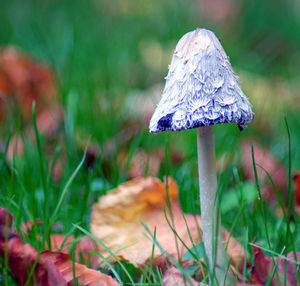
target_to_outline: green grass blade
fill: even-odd
[[[88,144],[85,148],[84,154],[80,162],[75,170],[72,174],[68,181],[67,182],[64,188],[60,197],[57,205],[55,209],[51,218],[51,222],[53,223],[57,214],[59,211],[61,207],[63,201],[70,186],[81,168],[84,163],[86,156],[87,148]]]
[[[292,259],[288,258],[284,255],[281,255],[270,249],[264,247],[260,245],[259,245],[249,242],[249,245],[259,248],[264,251],[269,253],[274,256],[277,256],[285,260],[293,263],[299,266],[300,266],[300,261],[299,261]]]
[[[265,210],[261,194],[260,185],[259,185],[257,172],[253,146],[252,144],[251,149],[252,159],[253,169],[255,177],[255,181],[257,189],[258,195],[259,203],[264,224],[265,232],[267,241],[269,248],[271,248],[271,244],[268,231],[267,222],[265,214]],[[279,275],[277,269],[276,271],[276,275],[278,282],[279,284],[280,282]],[[275,266],[275,262],[273,254],[272,256],[272,261]]]
[[[292,196],[293,198],[292,189],[292,181],[291,183],[292,177],[292,159],[291,142],[291,138],[289,126],[288,122],[286,117],[284,118],[285,122],[288,139],[288,215],[287,213],[288,218],[287,222],[286,239],[286,244],[284,245],[288,245],[288,238],[291,237],[292,249],[295,260],[297,260],[295,245],[293,241],[292,235],[289,235],[290,233],[291,209],[292,211]],[[300,276],[299,271],[296,275],[298,276],[298,281],[300,284]],[[284,278],[284,283],[286,283],[286,274]],[[287,266],[285,262],[285,264],[285,270]],[[287,248],[286,250],[286,255],[287,253]]]
[[[50,220],[49,219],[49,198],[47,181],[47,177],[45,169],[45,163],[42,150],[36,119],[36,105],[35,101],[33,101],[32,106],[33,124],[36,142],[38,151],[40,168],[42,184],[43,189],[44,193],[44,204],[43,208],[44,212],[43,218],[44,224],[44,231],[43,244],[47,241],[49,247],[51,248],[51,241],[50,236],[51,228],[49,225]]]
[[[117,271],[115,270],[113,265],[102,255],[98,252],[94,251],[90,251],[87,253],[92,254],[99,256],[109,268],[112,272],[115,277],[120,284],[122,285],[122,281]]]

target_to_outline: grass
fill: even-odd
[[[175,134],[150,135],[146,123],[139,124],[139,132],[124,145],[114,138],[127,126],[131,126],[136,120],[124,110],[126,99],[137,90],[144,92],[163,81],[176,41],[186,32],[198,26],[207,26],[222,36],[222,42],[235,68],[262,75],[272,86],[275,77],[282,77],[292,89],[299,75],[297,52],[300,46],[299,29],[300,23],[295,12],[299,9],[282,3],[256,2],[241,1],[241,13],[231,22],[220,24],[210,18],[192,1],[169,0],[165,1],[116,1],[115,6],[109,1],[71,1],[33,1],[4,0],[1,7],[0,45],[13,44],[50,65],[54,70],[58,85],[60,100],[65,110],[65,119],[49,151],[47,136],[40,134],[36,127],[35,112],[33,112],[33,121],[27,124],[35,129],[34,141],[25,131],[24,123],[17,105],[10,106],[10,114],[1,126],[0,137],[4,147],[0,155],[0,205],[9,209],[14,215],[14,226],[19,229],[22,222],[30,221],[34,223],[32,231],[26,241],[42,251],[52,232],[50,222],[59,224],[59,232],[78,235],[84,230],[88,235],[90,207],[97,198],[127,179],[129,166],[135,154],[141,149],[147,152],[163,147],[166,136],[172,149],[177,150],[185,156],[179,165],[172,165],[168,154],[165,166],[161,165],[158,176],[162,178],[167,172],[176,179],[180,189],[180,199],[183,210],[188,213],[199,214],[198,183],[196,168],[196,134],[194,130]],[[254,123],[241,134],[235,126],[216,126],[216,151],[219,158],[226,154],[229,162],[223,170],[219,185],[222,195],[221,213],[223,226],[248,249],[252,260],[251,242],[255,239],[274,256],[285,254],[291,251],[300,251],[299,217],[294,210],[293,220],[287,215],[282,218],[276,215],[275,210],[279,206],[283,207],[278,189],[278,203],[272,207],[255,195],[256,185],[246,181],[238,159],[241,155],[239,145],[244,138],[254,138],[267,148],[285,165],[289,175],[288,210],[293,209],[293,188],[290,181],[292,172],[300,169],[300,155],[299,110],[291,107],[280,114],[265,114],[266,119],[273,128],[271,132],[262,132],[258,123]],[[139,270],[128,263],[121,262],[117,265],[111,265],[111,273],[129,284],[150,285],[161,282],[161,274],[150,269]],[[114,142],[113,151],[101,153],[91,168],[81,160],[85,155],[84,147],[89,138],[103,150],[109,142]],[[25,148],[23,157],[14,157],[10,163],[6,161],[7,146],[15,134],[20,134]],[[53,180],[54,161],[63,161],[61,179]],[[16,283],[2,263],[1,273],[7,286]],[[124,150],[126,155],[126,166],[121,169],[115,157]],[[34,222],[41,217],[44,223],[42,227]],[[288,130],[284,122],[284,116],[288,122]],[[71,227],[75,224],[80,225],[80,229]],[[148,64],[158,59],[155,65]],[[244,275],[248,275],[245,264]],[[251,88],[247,93],[251,97]],[[284,15],[289,15],[289,22]]]

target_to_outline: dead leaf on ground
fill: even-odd
[[[252,246],[253,251],[254,255],[254,261],[251,272],[250,277],[251,282],[257,285],[265,285],[272,272],[274,268],[274,265],[271,257],[267,257],[259,247],[259,244],[255,244],[258,246]],[[280,283],[275,274],[272,281],[272,285],[284,285],[284,277],[286,274],[286,285],[299,285],[299,281],[297,277],[297,272],[299,276],[299,265],[291,261],[287,261],[282,257],[274,257],[275,265],[277,264],[277,269],[280,280]],[[291,260],[295,260],[299,262],[300,260],[300,252],[296,252],[296,259],[294,256],[293,252],[287,253],[287,258]]]
[[[223,233],[224,241],[229,244],[228,245],[227,250],[227,254],[230,259],[231,266],[233,271],[236,272],[235,270],[242,274],[244,266],[244,261],[246,258],[246,267],[248,267],[249,263],[245,252],[243,247],[242,246],[234,237],[230,236],[230,232],[224,231]],[[228,241],[229,238],[229,243]]]
[[[198,282],[191,277],[190,276],[186,277],[183,277],[182,272],[174,266],[171,266],[166,272],[161,282],[162,282],[162,285],[167,286],[176,286],[174,285],[180,286],[184,286],[189,285],[194,286],[198,285],[197,286],[205,285],[203,284]]]
[[[166,183],[162,183],[158,178],[150,177],[145,178],[138,178],[125,183],[103,196],[99,198],[98,202],[94,204],[91,216],[91,232],[109,248],[114,253],[121,259],[129,260],[133,264],[137,266],[145,264],[151,260],[153,244],[147,233],[143,224],[148,226],[152,234],[156,231],[156,239],[163,250],[176,259],[177,258],[177,249],[173,232],[167,222],[164,213],[164,208],[166,205]],[[175,228],[178,234],[188,247],[192,247],[184,217],[186,220],[190,234],[195,245],[200,242],[202,226],[200,216],[183,214],[178,201],[178,190],[176,182],[170,178],[168,180],[168,187],[169,195],[172,206],[173,217]],[[228,254],[234,262],[243,261],[244,253],[244,248],[236,246],[237,242],[232,237],[230,240]],[[187,250],[178,240],[178,254],[182,257]],[[156,245],[153,257],[155,259],[161,255],[161,250]],[[98,245],[101,253],[107,257],[111,255],[100,245]]]
[[[111,277],[98,271],[87,268],[84,264],[75,263],[74,267],[75,269],[75,276],[77,280],[79,285],[102,286],[116,286],[120,284]],[[74,281],[73,264],[74,264],[71,260],[68,254],[60,252],[54,252],[47,250],[42,252],[40,257],[47,262],[47,264],[53,263],[56,268],[61,272],[66,284],[70,285]]]
[[[28,138],[34,141],[34,132],[32,126],[32,102],[36,101],[36,113],[38,130],[42,134],[46,134],[50,139],[57,138],[57,132],[59,125],[63,120],[64,114],[58,99],[58,93],[52,69],[43,63],[39,62],[17,48],[13,46],[0,47],[0,124],[6,118],[10,111],[14,111],[22,120],[22,126]],[[21,134],[15,134],[9,144],[7,154],[7,160],[12,160],[13,156],[21,156],[24,151],[23,142],[21,138]]]
[[[293,175],[293,179],[295,188],[295,195],[296,209],[299,215],[300,213],[300,172],[298,172]]]
[[[88,268],[82,264],[72,262],[68,254],[65,254],[61,252],[45,251],[40,253],[33,247],[29,244],[23,242],[21,238],[11,230],[12,217],[11,215],[7,216],[11,219],[7,227],[4,223],[8,213],[6,209],[0,209],[0,220],[1,224],[0,233],[0,255],[3,259],[6,252],[9,270],[20,284],[21,285],[25,285],[32,267],[35,265],[33,275],[31,278],[31,284],[43,286],[73,285],[74,275],[78,281],[79,285],[94,285],[113,286],[120,285],[111,277],[98,271]],[[73,274],[73,266],[75,271]]]
[[[83,260],[86,263],[91,263],[91,268],[96,268],[100,262],[99,257],[95,254],[89,253],[92,252],[97,251],[97,246],[94,240],[89,237],[84,237],[76,242],[75,255],[75,259],[78,263]],[[69,253],[72,247],[74,239],[75,239],[73,235],[71,235],[66,238],[66,235],[62,234],[51,234],[50,238],[51,240],[51,249],[47,245],[47,250],[55,251],[58,249],[63,253]],[[32,228],[34,224],[31,220],[25,223],[22,223],[20,228],[25,235],[28,235]],[[43,225],[43,221],[40,219],[36,219],[35,225]],[[0,212],[1,214],[1,209]]]
[[[165,184],[161,183],[159,179],[152,177],[146,178],[138,178],[121,185],[104,196],[100,197],[99,201],[93,207],[93,211],[91,215],[91,232],[116,254],[119,258],[128,260],[135,265],[143,265],[151,256],[153,243],[147,236],[145,228],[141,222],[145,223],[153,233],[156,226],[156,235],[159,243],[166,252],[175,257],[177,256],[174,235],[164,217],[164,208],[166,204],[166,193]],[[172,204],[174,219],[180,236],[187,235],[186,228],[177,198],[178,189],[174,180],[169,179],[169,194]],[[192,216],[187,218],[190,222],[189,226],[191,232],[197,232],[196,220]],[[99,245],[100,252],[105,256],[109,256],[109,253]],[[158,257],[162,252],[155,246],[154,257]],[[182,255],[186,250],[180,245],[180,254]],[[200,219],[198,222],[201,225]],[[198,234],[194,237],[199,237]]]
[[[247,179],[255,181],[255,177],[253,168],[252,157],[252,153],[251,149],[253,143],[255,162],[261,166],[269,173],[272,178],[277,189],[282,192],[283,196],[287,198],[288,182],[286,174],[285,167],[281,164],[276,159],[270,152],[262,147],[258,143],[247,141],[242,142],[242,155],[241,162],[243,170]],[[274,203],[277,201],[275,191],[266,174],[264,170],[257,165],[257,175],[262,187],[262,197],[270,203]]]
[[[55,97],[57,93],[53,74],[50,68],[43,64],[34,60],[13,46],[0,48],[0,91],[2,92],[1,115],[6,114],[6,109],[4,105],[4,99],[11,101],[13,96],[15,96],[21,112],[26,121],[27,120],[31,119],[32,102],[35,100],[37,104],[37,114],[44,109],[55,102]]]
[[[92,252],[97,252],[98,249],[96,244],[94,240],[89,237],[83,237],[76,243],[75,254],[75,260],[79,262],[79,261],[83,260],[86,263],[91,263],[91,267],[96,268],[100,262],[99,256],[89,253]],[[64,253],[68,253],[72,246],[71,242],[74,241],[74,237],[75,236],[71,235],[65,240],[65,235],[61,234],[55,234],[51,235],[51,250],[54,251],[59,248],[61,248],[62,244],[64,245],[60,252]]]

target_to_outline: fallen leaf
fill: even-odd
[[[299,265],[297,265],[293,262],[292,261],[288,261],[286,262],[284,258],[277,258],[279,259],[278,266],[278,272],[282,279],[282,283],[281,283],[283,286],[284,276],[285,270],[286,272],[286,280],[288,285],[300,285],[299,282],[300,277],[299,274],[299,269],[300,271]],[[300,252],[296,252],[296,259],[293,252],[291,252],[287,254],[287,259],[294,260],[300,262]]]
[[[250,280],[256,283],[261,283],[263,284],[268,279],[270,268],[271,259],[265,256],[263,252],[260,248],[256,247],[253,246],[254,262],[251,270],[251,274]]]
[[[32,246],[28,244],[24,244],[19,236],[15,235],[15,236],[9,238],[6,244],[4,240],[0,240],[0,254],[3,259],[5,255],[5,249],[6,247],[8,266],[10,271],[13,275],[20,285],[25,285],[29,274],[34,264],[38,259],[32,280],[32,285],[35,279],[37,285],[66,285],[62,274],[54,267],[49,267],[43,260],[39,258],[39,254]]]
[[[31,119],[32,102],[35,100],[37,104],[37,115],[42,110],[49,107],[55,101],[55,97],[57,93],[53,73],[49,67],[32,59],[27,55],[16,48],[17,47],[9,46],[0,49],[0,89],[7,100],[11,100],[14,95],[20,108],[20,110],[25,120]],[[1,115],[5,114],[6,109],[2,104],[1,109]]]
[[[300,207],[300,172],[298,172],[293,175],[293,179],[295,187],[295,201],[297,206]]]
[[[244,141],[242,144],[242,153],[241,164],[246,178],[252,181],[255,181],[255,177],[253,168],[252,157],[252,143],[253,145],[255,162],[261,166],[269,173],[272,178],[277,189],[282,192],[285,198],[287,198],[288,185],[285,167],[276,160],[272,154],[267,150],[261,147],[258,143],[254,143],[249,141]],[[262,187],[262,197],[270,203],[274,203],[277,201],[275,191],[266,174],[264,170],[258,166],[256,168],[259,181]]]
[[[76,242],[75,255],[75,260],[78,262],[82,260],[86,263],[87,262],[91,262],[91,267],[96,268],[100,261],[99,257],[95,254],[91,254],[90,252],[97,252],[97,246],[94,240],[89,237],[84,237]],[[63,234],[53,234],[50,236],[51,242],[51,249],[47,244],[47,250],[55,251],[59,248],[61,253],[68,253],[71,249],[73,240],[75,236],[71,235],[67,237]],[[31,220],[27,222],[22,224],[20,228],[24,234],[28,235],[32,228],[34,224]],[[43,221],[40,219],[36,219],[35,225],[42,225]],[[1,214],[1,209],[0,212]]]
[[[69,255],[61,252],[45,251],[40,253],[33,247],[29,244],[23,242],[19,236],[11,231],[12,216],[4,209],[0,209],[0,255],[3,259],[6,254],[7,256],[8,266],[10,271],[16,279],[21,285],[25,285],[29,278],[29,274],[32,268],[35,266],[30,282],[31,284],[44,286],[73,285],[74,276],[80,285],[98,285],[111,286],[120,285],[111,277],[98,271],[87,268],[84,264],[75,263],[70,259]],[[9,217],[9,223],[7,227],[3,222],[6,222],[6,217]],[[7,233],[11,234],[8,236],[5,234]]]
[[[69,284],[73,281],[75,276],[79,284],[79,285],[102,286],[115,286],[120,284],[111,277],[98,271],[91,269],[87,268],[85,265],[77,263],[72,262],[68,254],[46,250],[46,251],[42,252],[40,257],[48,263],[53,263],[56,268],[62,273],[65,283]],[[73,271],[73,265],[74,263],[74,274]]]
[[[284,276],[286,276],[286,285],[299,285],[299,265],[291,261],[292,260],[300,261],[300,252],[296,252],[296,259],[293,252],[287,253],[287,260],[283,257],[274,257],[275,266],[277,263],[277,269],[280,280],[280,283],[275,274],[272,281],[272,285],[284,285]],[[259,244],[255,244],[258,246],[252,246],[254,255],[254,261],[251,272],[250,277],[251,282],[255,283],[255,285],[265,285],[273,270],[274,269],[274,265],[271,257],[266,257],[263,252],[259,247]]]
[[[36,114],[37,126],[40,134],[46,134],[49,141],[54,138],[56,139],[59,125],[63,120],[64,114],[58,98],[58,91],[55,82],[53,72],[49,66],[34,59],[14,46],[0,47],[0,125],[11,111],[14,112],[13,116],[18,116],[18,119],[21,119],[22,132],[26,133],[26,137],[35,142],[35,138],[34,131],[32,127],[32,102],[36,101]],[[24,150],[23,142],[20,134],[15,134],[9,143],[7,154],[7,158],[10,162],[14,156],[19,157],[23,154]]]
[[[167,201],[166,190],[166,182],[162,183],[158,178],[152,177],[145,178],[137,178],[121,185],[117,188],[109,192],[104,196],[100,197],[98,201],[93,207],[90,226],[92,234],[100,240],[114,253],[121,259],[128,260],[137,267],[151,262],[151,256],[155,259],[163,253],[167,253],[174,258],[178,260],[178,254],[181,258],[187,250],[181,242],[177,240],[178,247],[172,230],[167,222],[164,214],[164,210]],[[196,216],[187,214],[183,215],[178,200],[178,190],[176,182],[170,178],[168,180],[168,189],[172,210],[174,225],[179,236],[190,249],[193,246],[190,240],[189,232],[195,245],[201,241],[201,232],[202,226],[200,216]],[[231,238],[229,244],[228,256],[231,256],[234,263],[238,263],[244,259],[244,250],[240,245],[239,249],[235,240]],[[152,256],[152,250],[153,244],[152,240],[145,229],[145,224],[152,233],[156,232],[156,239],[161,248],[156,245]],[[111,255],[100,245],[98,245],[100,251],[104,256],[108,257]],[[112,256],[108,259],[113,261]],[[188,226],[187,230],[186,221]]]
[[[174,266],[173,266],[167,270],[161,282],[162,282],[162,285],[167,286],[173,286],[177,285],[178,286],[182,286],[189,285],[194,286],[199,285],[197,286],[204,285],[204,284],[198,282],[191,277],[190,276],[186,277],[184,277],[182,273],[179,269]]]
[[[121,185],[104,196],[100,197],[99,201],[93,207],[93,211],[91,215],[91,232],[107,246],[114,253],[120,258],[128,260],[135,265],[143,265],[151,256],[153,243],[147,236],[145,228],[141,222],[145,223],[153,234],[155,226],[158,241],[162,248],[171,255],[177,257],[174,235],[164,217],[164,207],[166,203],[166,193],[165,184],[161,183],[159,179],[152,177],[146,178],[138,178]],[[172,204],[174,219],[176,222],[176,228],[180,229],[179,236],[188,235],[178,201],[173,200],[177,198],[178,189],[174,180],[169,179],[169,194]],[[190,222],[189,227],[191,232],[197,231],[196,221],[193,216],[187,218]],[[99,245],[100,252],[105,256],[109,256],[109,254],[104,248]],[[158,257],[162,252],[156,246],[154,252],[154,257]],[[182,255],[186,250],[180,245],[180,254]]]
[[[244,249],[242,246],[234,237],[230,236],[229,237],[230,233],[226,231],[223,231],[224,242],[225,240],[227,244],[228,242],[227,253],[228,257],[230,257],[230,262],[232,267],[242,273],[244,268],[244,261],[246,258],[246,267],[250,266],[249,265]],[[228,241],[229,238],[229,243]]]
[[[94,240],[93,240],[89,237],[83,237],[76,243],[75,254],[75,260],[79,262],[79,261],[83,260],[85,263],[90,262],[91,262],[91,266],[92,268],[96,268],[100,262],[99,256],[98,256],[89,252],[97,252],[97,246]],[[64,253],[68,253],[72,246],[73,245],[68,243],[70,243],[74,240],[74,236],[73,235],[69,236],[65,241],[65,235],[59,234],[55,234],[51,235],[51,250],[53,251],[61,247],[64,241],[64,245],[60,252]]]

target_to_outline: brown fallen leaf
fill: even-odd
[[[244,263],[245,258],[246,260],[246,267],[250,266],[249,265],[249,261],[248,263],[247,257],[244,256],[248,254],[246,254],[243,247],[242,246],[234,237],[230,236],[229,237],[230,233],[224,230],[223,233],[224,241],[229,244],[228,245],[227,250],[227,254],[230,259],[231,266],[233,271],[236,270],[240,272],[238,273],[243,273]],[[228,241],[229,238],[229,243]]]
[[[241,162],[243,170],[247,179],[255,181],[255,177],[253,169],[252,156],[251,148],[253,143],[255,162],[261,166],[269,173],[272,178],[277,189],[283,193],[285,199],[287,198],[288,184],[285,168],[282,164],[279,163],[269,151],[261,147],[258,143],[254,143],[249,141],[244,141],[242,144],[242,155]],[[264,170],[257,166],[257,175],[262,187],[262,197],[270,203],[274,203],[277,201],[275,191],[272,186]]]
[[[24,119],[27,120],[31,119],[32,102],[35,100],[37,104],[37,114],[46,107],[48,108],[55,100],[57,93],[53,74],[50,68],[45,65],[34,60],[24,53],[15,47],[11,46],[0,48],[0,91],[5,98],[10,101],[14,95],[19,106]],[[0,107],[1,109],[1,115],[6,114],[6,109],[3,100]]]
[[[198,282],[191,277],[183,277],[182,272],[174,266],[172,266],[166,271],[162,280],[162,285],[167,286],[173,286],[177,285],[178,286],[182,286],[189,285],[194,286],[199,285],[197,286],[204,285],[204,284]]]
[[[252,247],[254,256],[254,263],[251,270],[251,275],[250,279],[252,282],[259,283],[263,284],[268,279],[269,275],[271,259],[270,259],[266,257],[261,249],[257,247]]]
[[[45,251],[40,253],[33,247],[29,244],[23,242],[21,238],[11,230],[12,216],[8,215],[6,210],[0,209],[0,255],[3,259],[6,254],[7,256],[8,266],[10,271],[16,279],[21,285],[25,285],[28,279],[31,279],[30,281],[30,285],[52,286],[63,285],[73,285],[74,276],[78,281],[79,285],[96,285],[113,286],[120,285],[111,277],[98,271],[86,267],[85,265],[73,262],[68,255],[61,252]],[[6,221],[6,217],[11,218],[7,227],[3,222]],[[29,276],[30,271],[35,264],[35,267],[31,278]]]
[[[291,259],[286,261],[283,257],[274,257],[275,265],[277,264],[277,269],[280,280],[279,282],[275,274],[272,280],[272,285],[284,285],[284,276],[286,276],[286,285],[300,285],[299,282],[299,265],[289,260],[295,260],[299,262],[300,260],[300,252],[296,252],[296,259],[294,256],[293,252],[287,253],[287,259]],[[266,257],[263,252],[259,247],[252,246],[254,254],[254,261],[251,272],[250,277],[251,282],[257,285],[265,285],[272,272],[274,268],[274,265],[271,257]],[[260,244],[255,244],[258,246]]]
[[[164,209],[166,205],[166,183],[162,183],[158,178],[152,177],[138,178],[125,183],[101,197],[93,207],[90,226],[92,234],[100,240],[114,253],[121,259],[129,260],[133,265],[140,266],[146,264],[151,260],[153,243],[146,231],[144,224],[148,227],[152,234],[156,231],[156,239],[163,250],[156,246],[154,250],[153,257],[155,259],[165,252],[175,258],[182,257],[187,250],[181,242],[177,241],[178,249],[176,245],[174,234],[166,220],[164,213]],[[192,246],[186,224],[187,223],[190,234],[195,245],[201,241],[201,230],[202,226],[200,216],[183,214],[178,201],[178,190],[176,182],[170,178],[168,180],[168,187],[169,195],[172,206],[173,219],[176,231],[180,237],[190,249]],[[240,245],[239,249],[235,240],[231,238],[229,243],[228,254],[232,259],[233,263],[238,263],[244,259],[244,250]],[[111,255],[100,245],[98,245],[100,252],[107,257]],[[110,256],[109,260],[114,260]]]
[[[96,268],[100,261],[99,257],[95,254],[89,253],[97,251],[97,247],[95,241],[88,237],[84,237],[76,242],[75,255],[75,260],[78,262],[82,260],[86,263],[87,262],[91,262],[92,268]],[[59,248],[61,253],[69,253],[72,247],[72,242],[74,241],[74,237],[75,236],[71,235],[67,237],[63,234],[53,234],[50,236],[51,242],[51,249],[47,244],[47,250],[55,251]],[[32,228],[34,224],[31,220],[27,222],[22,224],[20,228],[25,235],[28,235]],[[43,221],[40,219],[36,219],[35,225],[42,225]],[[0,210],[0,217],[1,215],[1,208]]]
[[[98,271],[91,269],[87,268],[85,265],[77,263],[73,263],[70,258],[68,254],[46,250],[46,251],[42,252],[40,257],[48,263],[53,263],[56,268],[62,273],[63,278],[68,285],[73,282],[75,276],[77,280],[79,285],[102,286],[116,286],[120,284],[111,277]],[[74,267],[75,268],[73,273],[73,264],[75,264]]]
[[[75,254],[75,260],[79,262],[79,261],[83,260],[85,263],[90,262],[91,262],[91,266],[92,268],[96,268],[100,262],[100,260],[98,256],[94,254],[89,253],[92,252],[97,252],[97,246],[94,240],[93,240],[89,237],[83,237],[76,243]],[[51,236],[51,250],[53,251],[61,247],[64,240],[64,245],[60,252],[64,253],[68,253],[72,246],[72,245],[68,244],[74,240],[74,236],[73,235],[69,236],[65,241],[65,237],[65,235],[59,234],[54,234],[52,235]]]
[[[93,207],[93,211],[91,215],[91,232],[106,245],[113,252],[122,259],[126,259],[135,265],[143,265],[151,256],[153,243],[147,236],[145,228],[141,222],[145,223],[153,234],[155,226],[158,240],[163,249],[171,255],[177,257],[174,235],[164,217],[164,207],[166,203],[166,195],[165,184],[161,183],[159,179],[152,177],[146,178],[138,178],[121,185],[104,196],[100,197],[99,201]],[[178,189],[174,180],[169,179],[169,193],[172,204],[174,218],[177,228],[180,228],[179,234],[182,238],[183,233],[187,235],[186,229],[178,201],[174,201],[177,197]],[[191,223],[189,227],[192,232],[197,230],[196,222],[191,215]],[[109,253],[99,245],[100,252],[105,256],[109,256]],[[161,251],[155,246],[154,257],[160,256]],[[179,251],[182,256],[185,251],[184,247],[181,246]]]
[[[57,134],[58,128],[63,120],[63,110],[59,102],[58,95],[58,90],[55,81],[53,72],[49,66],[34,59],[16,47],[12,46],[5,47],[0,47],[0,124],[6,119],[9,112],[13,111],[22,120],[21,124],[22,128],[21,132],[25,132],[27,136],[25,136],[35,143],[35,138],[32,126],[32,102],[36,101],[36,112],[37,124],[40,134],[46,134],[49,142],[53,138],[57,139]],[[14,156],[21,156],[24,151],[23,142],[21,138],[21,134],[15,134],[9,143],[7,154],[7,158],[10,162]]]
[[[293,175],[293,179],[295,187],[295,201],[298,208],[300,211],[300,172],[298,172]],[[298,213],[300,213],[299,210]]]

